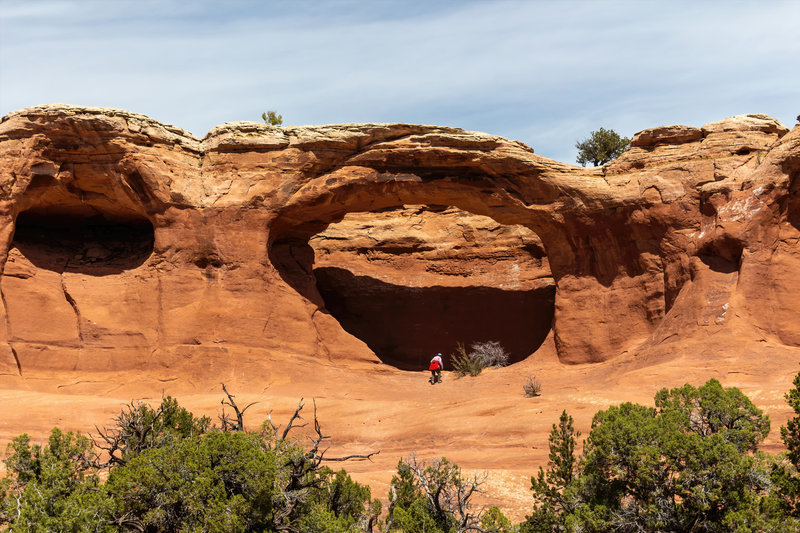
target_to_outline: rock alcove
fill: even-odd
[[[81,208],[65,209],[29,209],[19,214],[16,221],[12,246],[37,268],[59,272],[70,271],[99,275],[114,274],[137,267],[147,260],[153,251],[154,233],[153,227],[149,220],[133,213],[106,213],[96,209]]]
[[[152,312],[157,297],[156,284],[148,281],[146,265],[154,250],[154,224],[144,215],[110,201],[92,203],[81,201],[80,197],[61,194],[57,198],[33,197],[16,217],[0,290],[6,306],[6,324],[11,333],[9,344],[17,355],[19,373],[45,363],[41,354],[50,345],[58,345],[58,355],[66,360],[85,350],[95,350],[104,357],[83,360],[84,368],[107,368],[116,364],[112,356],[135,359],[151,351],[154,338],[150,324],[156,320]],[[76,363],[63,363],[74,368]]]
[[[353,212],[310,238],[307,243],[282,241],[272,247],[284,278],[336,319],[346,331],[365,342],[382,361],[402,369],[420,369],[437,351],[449,356],[461,342],[467,346],[475,342],[499,341],[509,353],[512,364],[536,351],[551,330],[554,306],[555,286],[541,241],[533,232],[521,225],[502,225],[490,218],[443,206],[406,205],[373,212]]]

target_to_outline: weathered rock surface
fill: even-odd
[[[794,318],[799,310],[793,273],[800,259],[798,240],[798,134],[765,115],[742,115],[696,128],[673,126],[640,132],[627,153],[602,169],[579,169],[537,156],[524,145],[488,135],[432,126],[356,124],[282,129],[254,123],[232,123],[215,128],[203,140],[143,116],[121,111],[45,105],[11,114],[0,123],[0,219],[2,226],[4,356],[6,373],[53,369],[141,369],[174,357],[227,358],[233,346],[342,361],[375,359],[374,351],[341,328],[340,322],[359,322],[336,296],[359,285],[365,294],[420,294],[381,304],[407,306],[401,312],[429,323],[445,310],[432,308],[448,290],[421,295],[419,287],[452,287],[453,268],[470,272],[472,288],[451,302],[468,316],[494,316],[481,301],[513,302],[514,279],[541,279],[537,320],[512,325],[521,335],[550,315],[558,358],[565,363],[601,362],[631,351],[641,352],[678,332],[681,338],[712,328],[726,328],[733,315],[753,329],[753,341],[764,335],[795,347],[800,343]],[[352,213],[382,213],[408,205],[440,206],[421,210],[427,220],[448,207],[493,219],[493,229],[466,222],[435,238],[429,222],[381,230],[387,235],[364,241],[340,228],[315,235]],[[498,248],[478,261],[465,243],[479,233]],[[415,367],[432,346],[409,357],[397,345],[385,359]],[[527,235],[504,245],[491,234],[504,225],[525,229]],[[313,244],[334,239],[345,245],[324,251],[315,270]],[[380,334],[401,335],[409,324],[379,323]],[[357,273],[340,268],[359,256],[368,258]],[[535,343],[517,349],[519,360],[535,351]],[[403,266],[402,258],[414,257],[417,267]],[[456,338],[448,336],[442,350],[452,349]],[[402,272],[407,275],[389,279],[380,273]],[[437,224],[443,229],[452,224],[444,216]],[[675,305],[691,299],[690,310]],[[327,310],[339,307],[337,321]]]
[[[219,380],[237,384],[243,392],[275,395],[287,410],[299,395],[327,396],[331,432],[349,447],[378,446],[385,452],[384,464],[362,469],[365,480],[385,480],[398,455],[414,450],[448,455],[465,464],[530,475],[545,455],[547,430],[565,405],[574,406],[585,429],[593,411],[617,400],[649,401],[655,389],[714,376],[740,386],[779,414],[800,350],[800,127],[790,131],[765,115],[741,115],[700,127],[670,126],[639,132],[626,153],[601,169],[582,169],[540,157],[524,144],[485,134],[433,126],[366,124],[278,128],[256,123],[230,123],[215,128],[203,139],[140,115],[117,110],[42,105],[12,113],[0,121],[0,373],[5,384],[2,440],[23,430],[45,432],[53,398],[62,406],[57,419],[81,430],[92,426],[89,413],[113,414],[120,401],[168,393],[189,395],[188,405],[213,412]],[[418,376],[393,369],[418,368],[433,351],[451,352],[457,343],[501,339],[518,363],[475,382],[449,382],[432,392]],[[521,400],[521,381],[532,372],[544,377],[549,396],[534,408]],[[418,417],[432,407],[448,410],[447,420]]]

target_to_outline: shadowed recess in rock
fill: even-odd
[[[732,273],[738,271],[740,266],[743,249],[743,243],[729,236],[723,236],[706,244],[699,250],[698,255],[702,262],[708,266],[713,270],[720,273]]]
[[[787,214],[787,221],[798,230],[800,230],[800,170],[797,170],[790,179],[790,183]]]
[[[474,342],[499,341],[511,355],[510,362],[518,362],[537,350],[550,331],[554,309],[555,286],[529,290],[506,290],[489,287],[409,287],[390,284],[368,276],[357,276],[346,269],[327,267],[314,269],[318,289],[327,309],[347,331],[365,342],[382,361],[402,369],[424,369],[432,355],[441,351],[449,368],[449,354],[454,352],[459,341],[467,346]]]
[[[12,245],[34,265],[39,268],[59,272],[70,271],[98,275],[114,274],[137,267],[146,261],[153,251],[154,231],[152,224],[146,218],[134,215],[124,216],[105,214],[95,209],[82,211],[71,211],[46,209],[24,211],[17,217]]]

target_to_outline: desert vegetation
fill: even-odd
[[[523,384],[524,393],[526,397],[535,397],[541,395],[542,386],[540,380],[534,376],[529,376]]]
[[[671,390],[663,389],[655,395],[655,407],[626,403],[596,413],[580,459],[574,454],[578,434],[574,431],[571,418],[565,411],[551,432],[549,462],[531,481],[535,503],[533,512],[522,526],[522,531],[795,531],[798,527],[796,511],[788,512],[787,500],[777,489],[784,457],[770,457],[758,451],[758,445],[769,433],[770,419],[736,388],[725,389],[714,379],[699,388],[689,385]],[[795,464],[782,470],[787,479],[798,479]],[[788,500],[797,501],[798,493],[794,492]]]
[[[275,126],[281,126],[283,123],[283,117],[274,110],[270,110],[262,113],[262,120],[266,123]]]
[[[471,345],[468,352],[463,344],[459,343],[455,353],[450,355],[454,370],[459,377],[463,377],[467,375],[476,376],[480,374],[484,368],[495,367],[501,367],[509,365],[509,355],[498,341],[488,341],[484,342],[476,342]]]
[[[626,137],[622,137],[613,130],[602,128],[591,132],[588,138],[577,142],[575,146],[579,151],[577,158],[577,162],[585,167],[587,163],[591,163],[595,166],[603,165],[620,156],[630,145],[630,139]]]
[[[222,412],[216,425],[181,408],[173,398],[165,397],[157,408],[141,403],[128,405],[115,420],[112,427],[98,430],[99,438],[95,439],[54,428],[46,445],[32,444],[28,435],[17,436],[9,446],[6,461],[7,475],[2,482],[3,502],[1,520],[13,531],[216,531],[223,532],[246,531],[371,531],[380,511],[380,501],[371,499],[370,489],[353,481],[344,470],[335,471],[325,464],[357,459],[369,459],[374,453],[329,458],[321,445],[328,437],[323,434],[314,409],[313,428],[306,444],[294,433],[307,425],[303,420],[303,400],[285,426],[276,425],[269,417],[256,431],[244,431],[243,410],[226,391],[223,404],[232,407],[234,415]]]
[[[414,531],[455,532],[482,531],[484,512],[476,508],[471,501],[474,495],[483,492],[481,488],[485,480],[485,475],[474,474],[470,477],[462,474],[461,468],[442,457],[429,463],[419,462],[413,454],[408,460],[402,460],[398,463],[397,472],[391,483],[388,512],[384,526],[385,531],[410,532]]]
[[[459,466],[444,458],[421,462],[414,454],[399,461],[385,503],[373,498],[369,487],[353,481],[344,469],[334,470],[327,464],[369,458],[376,453],[328,458],[315,405],[313,421],[303,421],[303,400],[284,426],[268,418],[255,430],[245,429],[244,412],[227,389],[218,423],[193,415],[168,396],[156,407],[134,402],[125,407],[110,427],[98,430],[95,439],[54,428],[46,445],[33,444],[27,435],[20,435],[8,446],[0,519],[8,531],[174,531],[431,532],[435,533],[488,532],[496,533],[558,531],[588,532],[627,531],[799,531],[800,519],[800,373],[785,398],[796,414],[780,432],[787,451],[774,457],[758,450],[770,427],[770,419],[736,388],[724,388],[717,380],[658,392],[651,407],[627,402],[596,412],[581,454],[577,452],[581,436],[574,428],[572,417],[564,410],[549,434],[549,461],[531,478],[532,508],[524,522],[515,525],[496,507],[486,509],[474,504],[475,495],[486,494],[484,474],[465,475]],[[298,438],[306,423],[305,440]]]

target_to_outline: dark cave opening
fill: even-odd
[[[347,269],[325,267],[314,269],[316,286],[325,303],[326,308],[348,332],[365,342],[383,362],[407,370],[425,368],[430,358],[438,352],[444,354],[446,369],[450,368],[449,356],[461,342],[468,348],[473,342],[498,341],[510,353],[510,363],[518,362],[537,350],[550,332],[553,317],[555,285],[532,290],[507,290],[491,287],[409,287],[390,284],[372,277],[355,275]]]
[[[59,272],[69,271],[100,275],[114,274],[140,266],[149,258],[153,251],[154,241],[154,227],[148,219],[138,214],[126,212],[105,213],[96,209],[39,208],[25,211],[19,214],[16,220],[12,245],[35,266],[39,268]]]
[[[787,220],[795,229],[800,230],[800,171],[795,171],[790,178],[789,196],[787,210]]]
[[[505,226],[485,216],[483,225],[473,226],[475,215],[461,212],[471,220],[459,220],[459,213],[423,208],[422,215],[417,211],[384,221],[387,211],[351,213],[362,218],[341,230],[338,222],[303,235],[299,232],[287,232],[272,241],[269,254],[271,261],[283,279],[296,291],[337,320],[344,330],[363,341],[383,363],[407,370],[426,368],[430,358],[440,351],[444,356],[446,368],[451,368],[449,358],[460,342],[468,348],[475,342],[498,341],[510,355],[510,363],[519,362],[538,350],[552,329],[556,290],[545,251],[537,235],[523,226]],[[509,270],[519,271],[519,283],[509,282]],[[434,234],[434,241],[419,240]],[[445,242],[443,234],[448,238],[458,235],[455,239]],[[405,217],[414,223],[397,222]],[[382,222],[392,229],[383,232]]]
[[[707,243],[698,250],[698,256],[700,260],[715,272],[724,273],[732,273],[738,271],[740,267],[744,246],[742,242],[728,235],[724,235],[716,239]]]

